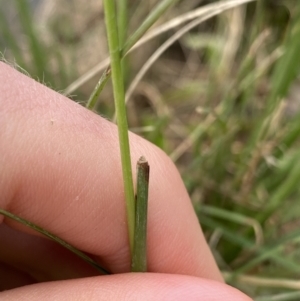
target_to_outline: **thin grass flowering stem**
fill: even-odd
[[[84,260],[96,269],[102,274],[110,274],[107,270],[102,267],[96,262],[84,253],[78,249],[74,247],[65,241],[53,234],[41,227],[33,223],[14,214],[10,212],[0,208],[0,214],[1,214],[30,228],[38,232],[59,244],[65,248],[69,250]]]
[[[134,242],[135,220],[135,205],[133,185],[130,152],[128,132],[128,126],[126,112],[125,99],[124,84],[119,43],[118,31],[117,26],[115,0],[103,0],[104,6],[106,28],[111,62],[111,71],[114,97],[116,112],[120,147],[122,168],[124,188],[125,197],[126,203],[127,219],[129,239],[131,253],[132,253]]]

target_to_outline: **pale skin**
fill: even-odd
[[[81,260],[53,242],[0,215],[0,290],[10,289],[0,293],[0,300],[157,300],[250,301],[249,297],[225,284],[205,240],[189,198],[179,174],[171,160],[158,148],[134,134],[130,134],[133,170],[135,175],[135,163],[142,154],[147,158],[151,167],[148,219],[148,268],[150,273],[129,273],[130,260],[118,140],[116,126],[65,97],[22,74],[5,64],[0,62],[0,164],[1,168],[0,183],[0,207],[39,225],[90,255],[114,274],[107,276],[97,276],[97,272]]]

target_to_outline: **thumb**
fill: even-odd
[[[251,301],[251,299],[237,290],[225,284],[215,281],[188,276],[179,275],[146,273],[145,274],[137,273],[131,274],[122,274],[72,280],[42,283],[26,286],[0,293],[0,300],[29,300],[33,301],[38,300],[65,300],[86,300],[93,301],[108,300],[112,301],[116,300],[121,301],[139,300],[148,301],[152,300],[159,301],[168,301],[187,300],[192,301],[196,300],[205,301]]]

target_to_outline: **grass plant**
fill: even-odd
[[[299,300],[300,230],[300,191],[299,187],[300,135],[299,75],[300,71],[300,10],[296,0],[212,1],[205,5],[199,1],[154,1],[148,15],[138,15],[130,1],[120,2],[118,7],[111,7],[114,1],[105,0],[105,6],[115,17],[106,21],[118,35],[113,37],[114,32],[109,33],[111,57],[107,59],[80,76],[70,75],[70,66],[65,66],[65,75],[53,72],[47,62],[58,59],[52,50],[56,46],[42,44],[33,22],[24,31],[29,39],[22,42],[29,46],[26,55],[22,49],[22,43],[11,27],[7,18],[1,18],[1,49],[7,60],[14,60],[35,78],[44,78],[58,90],[65,88],[66,95],[72,93],[75,101],[89,98],[90,87],[96,86],[95,78],[111,64],[114,94],[114,99],[122,104],[122,108],[116,110],[118,125],[126,125],[124,99],[127,94],[129,127],[166,151],[179,168],[212,251],[227,282],[249,294],[255,301],[274,300]],[[90,99],[89,107],[112,119],[115,113],[113,104],[106,99],[113,99],[108,86],[100,95],[98,89]],[[153,41],[157,43],[142,65],[135,65],[131,53],[139,54],[152,45]],[[133,189],[129,187],[130,211],[130,234],[134,232],[135,208],[133,194]],[[41,50],[44,56],[43,77],[37,65]],[[125,53],[130,72],[124,74],[121,59]],[[131,26],[134,18],[145,20],[138,28]],[[124,174],[124,180],[132,187],[132,177]],[[24,15],[19,18],[28,22],[34,19]],[[129,88],[125,92],[124,75]],[[60,86],[63,81],[68,83],[68,87]],[[139,70],[135,76],[131,70]],[[15,11],[22,13],[16,5]],[[0,13],[5,16],[2,7]],[[133,245],[133,233],[130,240]]]

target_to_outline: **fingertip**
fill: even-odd
[[[90,278],[75,280],[38,284],[4,292],[0,296],[4,300],[29,300],[33,301],[38,300],[87,300],[91,301],[95,300],[126,301],[136,300],[151,301],[184,301],[188,300],[191,301],[251,301],[251,299],[238,290],[227,285],[219,282],[188,276],[164,274],[149,274],[151,273],[141,274],[138,273],[134,274],[123,274]]]

